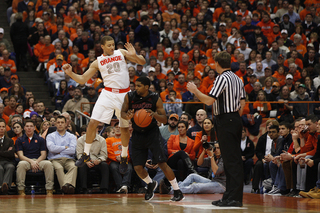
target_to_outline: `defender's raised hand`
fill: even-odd
[[[136,51],[132,44],[127,42],[124,46],[127,50],[128,51],[128,55],[132,56],[136,55]]]

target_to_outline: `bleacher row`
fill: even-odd
[[[114,38],[117,48],[124,48],[124,43],[129,42],[133,44],[137,52],[146,58],[147,64],[143,66],[128,62],[131,90],[134,90],[134,81],[141,76],[148,76],[152,82],[150,90],[158,92],[163,101],[168,117],[175,113],[181,116],[183,112],[188,112],[196,123],[196,111],[205,107],[186,88],[187,82],[192,81],[197,85],[200,91],[207,94],[213,85],[216,76],[214,56],[217,52],[226,51],[232,55],[231,69],[243,80],[248,99],[252,103],[247,103],[244,111],[243,122],[251,135],[258,135],[262,118],[273,117],[280,122],[284,121],[292,123],[295,119],[313,114],[319,115],[319,104],[311,101],[319,101],[320,94],[319,90],[320,82],[319,43],[320,1],[235,1],[225,0],[218,2],[212,1],[153,1],[115,1],[91,0],[85,1],[52,0],[47,1],[43,0],[31,1],[14,0],[8,2],[7,17],[11,27],[10,32],[6,32],[0,27],[0,45],[1,99],[4,105],[2,116],[6,120],[8,132],[13,126],[11,115],[20,114],[25,118],[32,117],[36,122],[37,131],[42,135],[44,120],[51,121],[54,109],[47,108],[40,102],[35,101],[31,91],[27,91],[19,83],[19,72],[30,70],[43,73],[55,105],[55,110],[67,111],[73,116],[76,108],[65,107],[66,103],[74,98],[74,87],[81,88],[82,103],[95,102],[104,84],[98,71],[85,85],[79,85],[63,73],[62,64],[71,63],[74,73],[83,74],[95,59],[102,54],[100,40],[102,36],[109,35]],[[3,38],[4,33],[10,34],[13,48],[8,40]],[[90,114],[92,107],[87,107],[83,111]],[[80,125],[76,123],[74,128],[79,131]],[[210,114],[210,106],[204,109]],[[181,104],[187,102],[193,104]]]

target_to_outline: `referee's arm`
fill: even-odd
[[[198,90],[196,85],[193,83],[189,82],[187,85],[187,89],[191,92],[194,93],[195,96],[203,103],[209,106],[213,104],[216,100],[215,98],[209,96],[204,94],[200,91]]]

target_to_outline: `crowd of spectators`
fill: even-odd
[[[142,76],[148,76],[152,83],[149,90],[159,93],[168,117],[168,125],[161,127],[161,133],[167,145],[169,164],[177,171],[179,180],[184,181],[188,174],[197,172],[207,174],[208,170],[211,178],[219,183],[219,192],[223,191],[225,183],[220,152],[203,149],[201,143],[206,140],[197,133],[209,134],[210,119],[204,123],[206,116],[211,117],[211,106],[206,107],[191,93],[186,90],[187,82],[193,81],[201,92],[208,94],[216,78],[214,55],[221,51],[226,51],[232,55],[231,69],[243,80],[248,100],[242,118],[245,127],[241,144],[245,174],[245,183],[250,182],[250,172],[253,166],[252,158],[255,153],[258,159],[254,166],[253,181],[253,192],[263,192],[287,194],[289,189],[292,196],[298,196],[299,191],[308,191],[311,186],[306,186],[302,179],[310,170],[315,178],[319,155],[317,151],[317,128],[306,123],[317,123],[320,112],[320,104],[310,102],[320,100],[319,26],[320,22],[320,1],[265,0],[261,1],[231,0],[214,1],[206,0],[191,1],[157,0],[125,1],[83,0],[12,0],[7,10],[7,18],[10,25],[10,33],[0,28],[0,114],[4,121],[8,136],[20,142],[11,146],[8,161],[14,159],[14,149],[21,164],[16,183],[21,194],[24,188],[24,173],[26,169],[43,170],[48,176],[46,186],[48,194],[52,193],[52,169],[56,171],[63,193],[73,193],[77,174],[69,160],[73,161],[72,154],[82,153],[85,130],[79,123],[74,123],[75,111],[79,109],[89,115],[95,102],[104,86],[99,71],[86,84],[78,84],[65,74],[62,67],[66,63],[71,63],[74,73],[83,74],[94,60],[103,53],[99,40],[106,35],[113,37],[117,48],[124,48],[124,43],[129,42],[133,44],[137,52],[146,58],[147,63],[143,66],[128,61],[128,72],[130,79],[130,87],[133,91],[135,80]],[[119,143],[120,133],[117,126],[108,128],[101,124],[92,150],[95,155],[85,169],[80,169],[79,191],[86,193],[88,167],[102,171],[101,190],[109,193],[109,170],[113,175],[117,192],[127,192],[137,184],[132,168],[123,177],[116,172],[119,159]],[[19,83],[19,71],[41,71],[46,81],[56,109],[47,108]],[[68,135],[69,140],[54,144],[52,139],[46,141],[48,150],[44,149],[42,140],[46,138],[52,127],[56,137],[69,131],[79,137],[75,147],[73,135]],[[260,137],[256,150],[246,134],[258,135],[262,118],[276,117],[273,121],[268,120],[266,133]],[[36,145],[39,152],[28,155],[20,151],[25,148],[22,141],[28,137],[42,142]],[[148,161],[145,166],[161,180],[163,175],[157,166]],[[300,127],[310,126],[304,130],[295,128],[291,138],[290,123],[307,122]],[[215,165],[204,161],[203,157],[211,157],[216,157]],[[176,144],[182,140],[188,141],[184,148]],[[13,46],[4,37],[4,33],[9,33]],[[264,187],[260,190],[258,182],[265,178]],[[307,165],[305,170],[298,165],[303,160]],[[292,174],[294,181],[289,183],[286,175]],[[161,185],[164,191],[169,191],[164,180]],[[68,170],[65,180],[61,170]],[[10,187],[11,179],[3,181]],[[216,136],[212,135],[208,140],[213,142]],[[49,162],[39,163],[46,159],[47,152]],[[218,143],[210,147],[219,149]],[[99,134],[108,137],[106,141]],[[62,112],[66,119],[59,117]],[[319,186],[311,192],[317,192]],[[56,162],[55,158],[64,159]]]

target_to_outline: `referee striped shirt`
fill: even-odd
[[[230,113],[239,111],[241,107],[240,102],[240,100],[245,99],[246,95],[244,87],[244,85],[241,79],[231,71],[227,70],[217,77],[214,83],[214,85],[210,92],[209,91],[209,96],[210,96],[216,99],[216,100],[213,105],[213,111],[214,115],[217,115]]]

